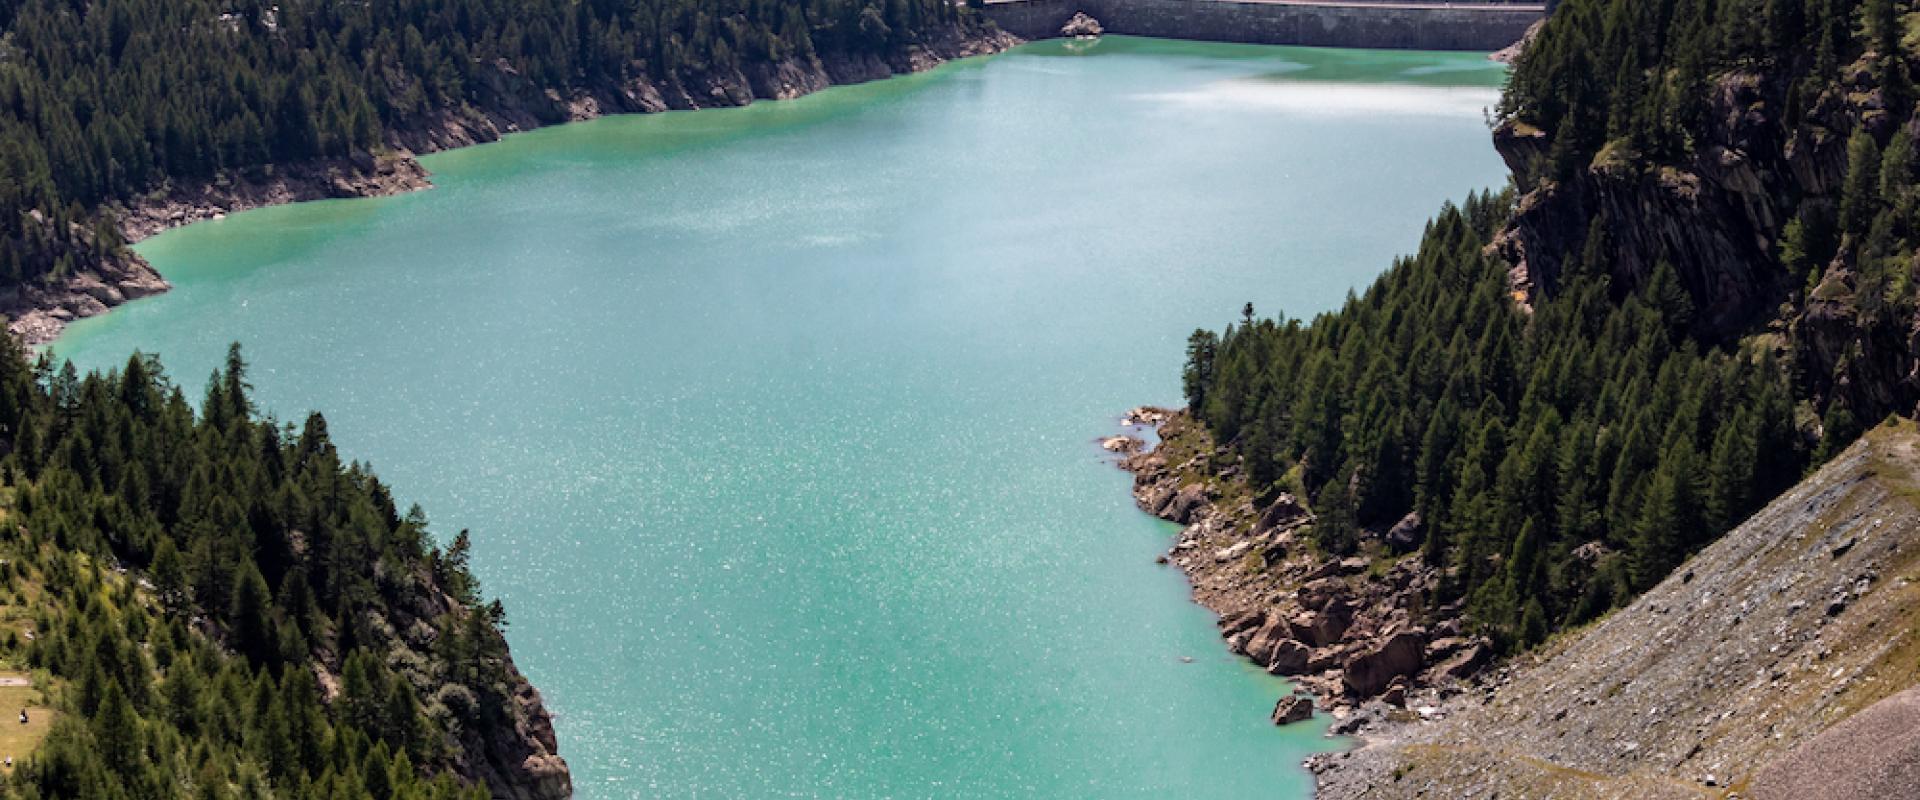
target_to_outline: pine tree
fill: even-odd
[[[1219,339],[1213,332],[1200,328],[1189,337],[1186,354],[1186,365],[1183,371],[1183,382],[1184,394],[1188,407],[1198,414],[1204,413],[1206,407],[1207,391],[1213,377],[1213,364],[1219,344]]]
[[[106,768],[123,775],[133,774],[143,764],[141,722],[131,703],[118,684],[106,681],[97,710],[92,719],[93,735]]]
[[[1877,143],[1862,127],[1854,131],[1848,142],[1848,171],[1843,184],[1840,216],[1842,232],[1852,236],[1861,236],[1866,233],[1877,210],[1878,172],[1881,156]]]
[[[1329,482],[1316,499],[1314,505],[1316,517],[1312,530],[1312,537],[1316,546],[1321,552],[1336,556],[1351,554],[1358,541],[1353,498],[1347,486],[1352,476],[1349,469],[1344,477]]]
[[[1868,43],[1874,53],[1885,63],[1898,55],[1900,38],[1904,32],[1900,24],[1900,18],[1893,0],[1864,0],[1862,5],[1864,22],[1868,33]]]
[[[242,559],[227,616],[230,622],[234,648],[256,662],[267,661],[277,650],[273,625],[269,616],[271,601],[266,582],[251,559]]]
[[[1694,310],[1691,295],[1681,283],[1677,272],[1669,261],[1663,260],[1657,262],[1654,270],[1646,285],[1645,294],[1646,302],[1659,313],[1659,317],[1673,335],[1677,336],[1685,332],[1692,323]]]
[[[1691,460],[1682,449],[1671,453],[1661,461],[1652,478],[1646,499],[1633,531],[1632,574],[1636,588],[1643,590],[1650,587],[1666,576],[1686,555],[1687,532],[1684,528],[1689,499],[1686,483]]]
[[[1749,413],[1742,411],[1719,426],[1709,458],[1707,488],[1704,503],[1705,522],[1710,530],[1727,530],[1740,521],[1739,517],[1750,507],[1754,489],[1759,442],[1756,429],[1756,422]]]

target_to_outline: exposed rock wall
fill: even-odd
[[[1442,3],[1343,3],[1265,2],[1258,0],[1009,0],[987,4],[985,13],[1005,30],[1027,39],[1052,38],[1075,13],[1083,12],[1098,20],[1107,33],[1239,43],[1341,47],[1471,51],[1494,52],[1518,42],[1532,24],[1544,17],[1544,7],[1530,4]]]
[[[516,666],[504,642],[496,638],[489,646],[504,654],[497,681],[486,693],[493,706],[457,723],[449,768],[475,785],[484,786],[497,800],[565,800],[573,795],[570,771],[559,750],[550,712],[545,707],[540,693]],[[461,620],[482,610],[463,606],[437,583],[429,569],[422,567],[403,579],[391,581],[383,610],[368,612],[367,628],[378,637],[390,660],[409,665],[434,665],[435,620]],[[431,698],[447,687],[445,664],[438,667],[402,674]],[[337,673],[341,666],[329,651],[315,652],[314,662],[323,686],[338,686]]]
[[[1799,138],[1790,137],[1782,113],[1790,87],[1769,83],[1758,75],[1738,73],[1721,77],[1709,95],[1707,135],[1685,163],[1646,169],[1630,154],[1605,150],[1568,178],[1531,186],[1496,246],[1514,267],[1523,292],[1550,291],[1570,260],[1579,257],[1595,220],[1604,234],[1615,285],[1624,290],[1643,285],[1661,259],[1672,263],[1698,303],[1695,323],[1707,334],[1736,333],[1760,314],[1771,312],[1788,288],[1772,257],[1793,208],[1805,199],[1834,197],[1846,172],[1846,140],[1857,121],[1835,93],[1812,112]],[[1516,176],[1537,175],[1549,145],[1546,134],[1507,122],[1495,131],[1494,144]]]
[[[1840,398],[1863,423],[1892,413],[1913,414],[1920,399],[1920,328],[1888,323],[1884,310],[1860,301],[1854,264],[1848,263],[1846,247],[1835,263],[1816,265],[1826,278],[1814,288],[1779,265],[1777,252],[1796,210],[1818,205],[1836,209],[1847,170],[1847,140],[1859,128],[1885,139],[1898,126],[1920,134],[1920,119],[1897,120],[1887,112],[1885,93],[1866,68],[1856,68],[1790,119],[1792,86],[1774,76],[1750,73],[1722,75],[1708,89],[1705,134],[1681,163],[1646,168],[1631,154],[1603,149],[1590,163],[1559,179],[1522,184],[1527,191],[1494,248],[1511,264],[1515,294],[1526,299],[1553,288],[1570,263],[1581,256],[1590,232],[1602,232],[1611,287],[1619,295],[1645,285],[1659,262],[1669,262],[1694,300],[1693,326],[1706,338],[1725,340],[1752,333],[1759,324],[1784,315],[1779,326],[1803,394],[1821,403]],[[1495,145],[1517,176],[1539,175],[1550,144],[1545,133],[1506,121],[1495,132]]]

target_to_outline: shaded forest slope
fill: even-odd
[[[151,357],[134,356],[121,371],[83,376],[44,360],[30,368],[10,342],[0,348],[0,610],[0,663],[29,667],[53,710],[45,741],[0,783],[0,798],[33,798],[241,797],[559,800],[571,794],[570,777],[539,694],[516,669],[500,630],[507,620],[499,602],[486,602],[467,564],[467,534],[435,542],[419,509],[399,510],[391,490],[359,463],[341,460],[318,413],[296,426],[258,416],[249,399],[246,366],[236,347],[195,409]]]

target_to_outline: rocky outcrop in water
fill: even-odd
[[[1295,694],[1283,698],[1277,702],[1271,717],[1275,725],[1286,725],[1311,719],[1313,715],[1313,705],[1311,697]]]

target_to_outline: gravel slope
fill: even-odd
[[[1789,757],[1788,753],[1859,711],[1920,681],[1920,428],[1907,422],[1876,429],[1839,457],[1704,551],[1635,603],[1485,677],[1479,687],[1428,710],[1433,721],[1376,724],[1362,747],[1315,762],[1323,800],[1426,797],[1633,798],[1755,797],[1758,790],[1781,786],[1779,797],[1808,797],[1775,777],[1806,772],[1798,765],[1818,761],[1824,786],[1872,786],[1890,762],[1913,767],[1916,728],[1862,723],[1867,731],[1892,731],[1901,735],[1835,733],[1850,759],[1823,758],[1819,742]],[[1835,797],[1889,796],[1846,792]]]

